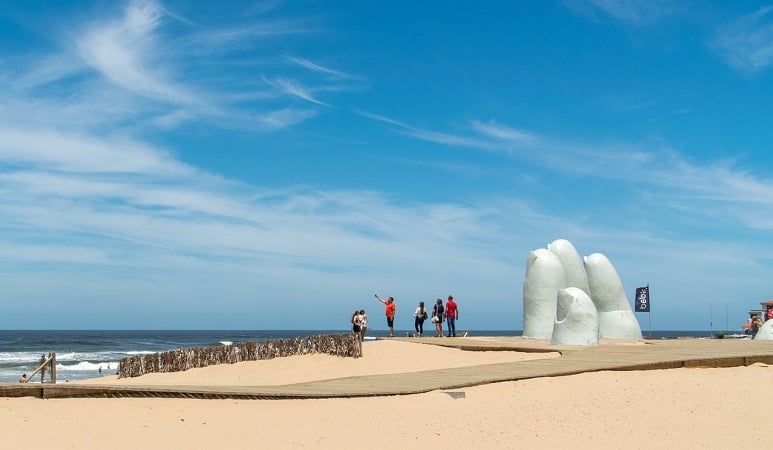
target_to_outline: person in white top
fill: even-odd
[[[364,340],[367,330],[367,324],[368,322],[367,315],[364,309],[363,309],[359,311],[360,321],[360,340]]]
[[[421,337],[423,333],[423,324],[427,317],[427,313],[423,301],[420,301],[416,310],[413,315],[415,319],[415,328],[417,336]]]

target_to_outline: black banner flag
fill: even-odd
[[[650,312],[650,306],[649,285],[644,287],[640,287],[636,289],[635,300],[635,312]]]

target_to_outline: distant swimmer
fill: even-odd
[[[19,383],[27,383],[28,380],[27,377],[26,373],[19,378]]]

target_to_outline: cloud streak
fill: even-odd
[[[474,120],[470,122],[468,129],[474,133],[463,134],[417,128],[394,119],[360,110],[355,111],[364,117],[384,123],[395,126],[398,132],[422,140],[444,145],[482,149],[509,153],[518,148],[531,146],[539,142],[539,137],[535,134],[492,122],[485,122]]]
[[[720,161],[701,164],[691,162],[676,150],[662,144],[643,143],[593,144],[539,135],[499,124],[471,121],[466,133],[459,134],[415,128],[396,120],[374,114],[359,112],[364,116],[396,127],[395,132],[440,145],[501,153],[509,157],[535,164],[543,170],[617,183],[626,190],[645,191],[651,203],[670,210],[674,213],[686,213],[693,217],[703,217],[708,220],[741,222],[748,228],[773,230],[773,179],[766,179],[737,167],[733,161]]]
[[[734,69],[745,72],[755,72],[763,69],[773,64],[773,8],[769,6],[762,8],[751,14],[739,18],[723,26],[718,30],[717,35],[713,43],[714,50]]]
[[[308,89],[292,81],[281,78],[273,80],[270,80],[264,77],[264,81],[269,85],[279,90],[284,93],[294,97],[296,97],[311,103],[322,106],[329,107],[329,105],[315,98]]]
[[[592,16],[600,12],[621,23],[638,27],[647,26],[658,23],[681,12],[684,7],[665,0],[569,0],[565,3],[572,9],[582,14]]]
[[[83,62],[109,80],[120,87],[155,100],[184,105],[193,105],[200,102],[195,95],[180,87],[178,83],[169,80],[158,70],[151,70],[150,67],[161,67],[163,59],[153,53],[158,44],[159,38],[156,33],[163,17],[163,10],[153,3],[140,0],[133,0],[126,9],[122,18],[104,25],[98,25],[76,38],[76,50]]]
[[[355,77],[349,74],[333,69],[316,64],[306,59],[294,57],[286,54],[284,58],[291,62],[317,73],[331,77],[334,79],[350,79]]]
[[[220,127],[247,130],[268,131],[295,126],[314,117],[317,113],[308,109],[293,107],[285,97],[298,98],[315,105],[329,107],[327,103],[316,98],[302,80],[292,81],[284,75],[277,75],[269,84],[274,90],[266,89],[259,76],[251,81],[241,76],[241,65],[261,63],[253,58],[248,61],[238,49],[254,47],[257,41],[290,34],[304,35],[312,32],[298,21],[275,20],[219,30],[196,24],[171,12],[156,2],[132,0],[121,11],[74,24],[63,34],[67,38],[53,42],[55,50],[44,57],[31,58],[25,55],[10,55],[0,76],[8,88],[0,96],[7,108],[0,112],[0,120],[5,115],[20,123],[60,126],[65,129],[97,129],[108,124],[124,124],[136,130],[158,128],[168,130],[196,122],[215,124]],[[171,38],[167,29],[172,21],[185,33]],[[332,92],[343,91],[347,88],[322,86],[318,89]],[[278,55],[270,55],[262,62],[267,64]]]

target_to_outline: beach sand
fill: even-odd
[[[243,448],[388,449],[435,447],[498,449],[529,448],[733,448],[764,445],[770,416],[772,368],[762,363],[747,367],[586,373],[572,376],[533,379],[405,396],[308,400],[220,400],[137,398],[115,399],[68,399],[0,398],[0,434],[4,448],[153,449],[239,449]],[[555,355],[508,352],[468,352],[426,345],[385,340],[365,343],[365,357],[356,360],[319,355],[219,366],[171,374],[157,374],[125,380],[105,376],[92,382],[144,384],[257,385],[278,384],[361,375],[477,365]]]
[[[144,375],[140,377],[119,379],[115,375],[102,377],[82,382],[105,384],[152,385],[216,385],[235,386],[280,385],[353,376],[414,372],[438,369],[559,357],[560,353],[529,353],[505,351],[472,352],[431,345],[418,345],[414,343],[391,340],[366,341],[363,345],[363,358],[344,358],[321,354],[295,356],[227,365],[219,365],[177,373],[173,375],[158,373]]]

